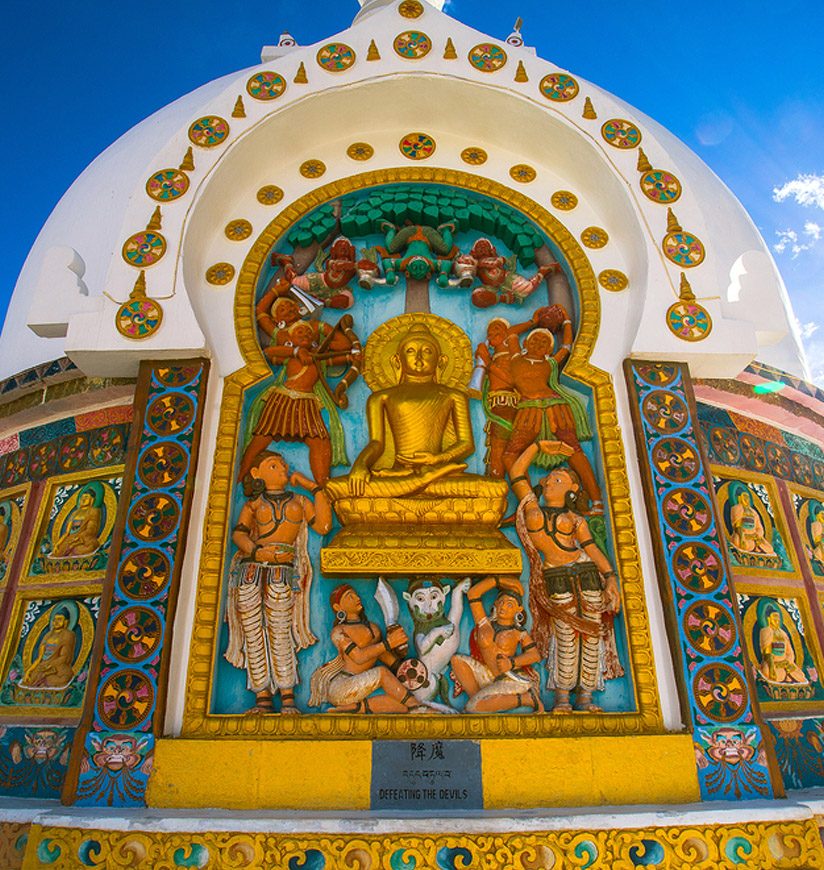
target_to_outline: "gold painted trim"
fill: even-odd
[[[737,468],[732,468],[716,464],[710,464],[711,474],[720,476],[727,480],[756,483],[765,487],[769,494],[775,514],[773,522],[780,532],[788,556],[793,566],[791,571],[775,571],[737,566],[730,561],[730,568],[734,577],[763,577],[779,582],[783,579],[802,579],[802,577],[789,527],[774,478],[768,475]],[[721,519],[721,506],[718,500],[713,482],[712,493]],[[729,548],[725,529],[720,527],[719,531],[726,547]]]
[[[125,466],[121,464],[94,471],[86,470],[64,475],[56,475],[45,479],[46,485],[41,496],[36,519],[32,532],[27,543],[27,547],[19,582],[20,587],[40,586],[56,589],[67,583],[89,581],[96,573],[102,582],[106,572],[105,566],[94,572],[88,571],[77,571],[55,574],[33,575],[29,573],[35,555],[34,550],[49,520],[48,513],[52,503],[55,490],[59,486],[86,483],[124,475]],[[111,517],[112,528],[115,518]]]
[[[455,170],[416,165],[365,172],[321,186],[285,208],[258,237],[240,269],[235,297],[236,338],[246,366],[225,378],[200,563],[182,731],[185,736],[246,736],[272,735],[317,739],[341,737],[428,738],[526,737],[663,733],[663,726],[633,512],[628,485],[625,450],[618,422],[615,393],[610,375],[589,363],[600,324],[600,302],[594,271],[583,249],[560,221],[529,197],[487,178]],[[592,389],[625,614],[630,668],[637,712],[627,713],[423,717],[310,714],[296,717],[225,715],[210,714],[210,691],[216,656],[223,578],[224,549],[228,531],[231,487],[240,422],[240,411],[244,390],[272,374],[258,343],[253,313],[256,280],[271,246],[296,222],[313,209],[337,197],[374,185],[411,182],[450,184],[493,197],[528,216],[551,237],[568,262],[580,292],[582,322],[565,373]]]
[[[792,586],[780,583],[765,584],[740,582],[734,581],[735,591],[744,595],[792,599],[798,603],[804,629],[803,637],[806,641],[810,654],[819,676],[819,685],[824,685],[824,669],[822,665],[824,658],[815,625],[806,589],[801,586]],[[824,699],[814,699],[806,701],[770,701],[760,699],[755,692],[757,687],[753,686],[753,700],[764,713],[802,712],[812,714],[824,712]],[[738,608],[742,627],[742,645],[746,653],[747,648],[744,636],[744,620]],[[750,662],[755,669],[757,662]],[[793,626],[794,630],[798,632],[797,627]]]
[[[97,581],[47,588],[18,588],[0,655],[0,686],[4,682],[20,636],[23,614],[27,602],[47,600],[57,601],[82,596],[103,596],[103,577]],[[75,707],[19,706],[0,706],[0,719],[23,720],[48,723],[58,721],[62,724],[69,719],[79,723],[83,710],[85,700]],[[91,657],[88,663],[91,669]],[[93,629],[97,632],[97,624]]]
[[[309,849],[321,855],[326,870],[386,867],[389,855],[400,855],[404,866],[442,867],[442,850],[465,850],[454,867],[587,867],[592,870],[638,867],[638,853],[648,854],[650,840],[662,851],[662,865],[673,870],[735,870],[742,867],[780,867],[789,870],[813,870],[824,867],[824,852],[816,818],[750,821],[743,811],[739,822],[713,825],[664,825],[647,827],[577,829],[569,828],[530,832],[496,832],[493,826],[480,834],[443,833],[434,829],[420,833],[391,832],[374,834],[357,829],[348,834],[278,833],[222,831],[175,831],[141,830],[137,819],[128,830],[31,825],[23,865],[24,870],[49,866],[37,857],[41,847],[51,856],[56,850],[63,867],[77,855],[85,844],[94,843],[97,866],[146,870],[159,866],[175,866],[179,854],[189,855],[195,843],[208,857],[210,866],[286,867],[306,866]]]

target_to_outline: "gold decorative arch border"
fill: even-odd
[[[246,366],[225,378],[204,529],[182,728],[183,736],[206,737],[322,739],[357,738],[363,739],[516,738],[664,733],[663,725],[624,450],[618,422],[615,394],[610,375],[589,363],[600,325],[600,302],[595,274],[584,251],[566,227],[536,201],[491,179],[454,169],[412,166],[362,172],[318,187],[282,210],[259,236],[243,263],[238,278],[234,308],[236,335]],[[312,210],[336,198],[365,188],[394,183],[432,183],[458,187],[496,199],[528,216],[553,240],[572,270],[580,297],[580,326],[565,373],[592,389],[621,587],[636,711],[625,713],[554,713],[550,715],[372,716],[309,714],[295,717],[227,715],[210,713],[211,689],[216,660],[225,549],[228,531],[231,485],[239,431],[244,391],[271,373],[258,342],[253,312],[256,281],[271,246],[293,225]]]

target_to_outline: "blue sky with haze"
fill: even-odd
[[[542,57],[616,94],[670,129],[700,155],[742,201],[772,249],[795,307],[815,380],[824,385],[824,121],[824,1],[788,0],[779,4],[762,0],[695,0],[688,4],[594,0],[584,4],[550,4],[543,0],[449,0],[448,14],[499,39],[505,39],[518,15],[524,18],[524,37]],[[35,7],[22,4],[6,12],[0,66],[7,128],[0,142],[6,173],[4,209],[7,266],[0,284],[0,314],[4,313],[18,273],[39,229],[62,194],[90,161],[126,130],[159,108],[209,80],[258,62],[261,45],[276,41],[281,29],[288,29],[302,45],[315,42],[348,27],[358,7],[356,0],[276,0],[267,4],[154,0],[140,4],[82,2],[69,4],[47,0]]]

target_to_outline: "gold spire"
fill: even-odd
[[[668,208],[667,215],[667,229],[668,233],[675,233],[682,232],[682,228],[673,212],[671,208]]]
[[[308,84],[308,79],[304,62],[301,62],[294,78],[294,83],[301,84]]]
[[[244,103],[241,95],[238,95],[237,99],[234,106],[232,113],[232,117],[237,118],[246,118],[246,113]]]
[[[514,80],[517,82],[528,82],[529,80],[523,61],[519,61],[517,71]]]
[[[638,151],[637,170],[640,172],[649,172],[653,168],[648,159],[643,149],[639,148]]]
[[[191,171],[195,169],[192,146],[190,146],[187,150],[181,163],[179,169],[183,171]]]
[[[129,298],[132,300],[146,298],[146,284],[145,271],[141,269]]]
[[[378,48],[374,39],[372,39],[368,48],[367,55],[367,61],[376,61],[381,59],[381,57]]]
[[[681,272],[679,292],[679,298],[683,301],[694,301],[696,298],[689,282],[686,277],[685,273]]]
[[[444,59],[452,60],[453,59],[457,59],[457,53],[453,42],[451,38],[448,38],[446,44],[444,54]]]
[[[583,107],[582,117],[586,119],[596,119],[597,115],[594,109],[591,99],[587,96],[585,99],[584,108]]]
[[[155,209],[146,228],[148,230],[161,230],[161,210],[159,204]]]

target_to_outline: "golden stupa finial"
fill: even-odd
[[[366,61],[376,61],[382,59],[380,54],[376,43],[373,38],[370,42],[367,53]]]
[[[596,119],[597,115],[594,108],[590,97],[587,96],[585,99],[584,108],[583,107],[582,117],[586,119]]]
[[[638,151],[637,170],[640,172],[649,172],[653,168],[648,159],[643,149],[639,148]]]
[[[689,282],[684,272],[681,272],[679,291],[679,298],[683,301],[694,301],[696,298]]]
[[[443,57],[449,60],[457,59],[457,53],[453,42],[451,38],[448,38],[447,40]]]
[[[524,82],[528,82],[529,80],[523,61],[519,59],[517,70],[514,79],[514,81],[522,83]]]
[[[146,290],[146,285],[145,270],[141,270],[136,281],[133,289],[129,296],[130,300],[141,299],[145,299],[147,295]]]
[[[667,213],[667,229],[668,233],[675,233],[682,232],[682,228],[671,208],[668,208]]]
[[[151,217],[149,222],[146,227],[147,230],[161,230],[161,209],[159,205],[154,209]]]
[[[187,150],[181,163],[179,169],[183,171],[191,171],[195,169],[195,166],[193,156],[193,150],[191,145]]]
[[[245,106],[241,95],[238,96],[231,114],[235,118],[245,118],[246,116]]]
[[[304,62],[301,62],[299,66],[293,81],[298,84],[308,84],[308,79]]]

